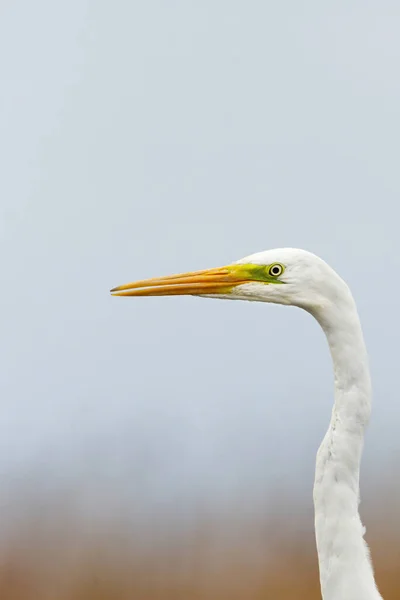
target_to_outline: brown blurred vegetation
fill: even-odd
[[[155,527],[152,534],[137,530],[130,525],[113,525],[107,528],[97,526],[87,527],[70,516],[46,517],[42,516],[22,525],[17,535],[13,533],[1,551],[0,574],[0,599],[5,600],[214,600],[320,599],[312,516],[278,516],[265,522],[258,518],[247,518],[238,524],[237,517],[220,519],[204,519],[188,532],[179,534],[168,528],[162,533]],[[382,522],[369,522],[367,539],[371,547],[377,580],[385,600],[400,598],[400,533],[390,515],[386,514]]]

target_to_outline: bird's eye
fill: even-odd
[[[270,276],[276,277],[280,276],[283,272],[284,271],[284,267],[280,264],[274,264],[270,266],[268,272]]]

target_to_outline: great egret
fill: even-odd
[[[194,295],[237,300],[257,301],[297,306],[311,313],[320,324],[327,338],[333,362],[335,391],[332,415],[328,430],[317,453],[313,495],[315,512],[315,529],[322,595],[324,600],[382,600],[376,586],[368,547],[363,537],[365,531],[358,512],[359,496],[359,473],[365,427],[369,421],[371,406],[371,386],[367,354],[355,302],[347,285],[328,264],[313,254],[304,250],[285,248],[256,253],[224,267],[139,281],[114,288],[111,292],[117,296]]]

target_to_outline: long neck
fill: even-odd
[[[322,594],[324,600],[377,600],[382,598],[376,587],[367,545],[363,538],[364,531],[358,511],[359,499],[359,473],[365,429],[369,419],[371,407],[371,388],[367,354],[355,303],[346,285],[341,302],[313,313],[325,332],[329,345],[334,367],[335,398],[330,425],[317,454],[314,490],[315,525]]]

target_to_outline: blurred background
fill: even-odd
[[[5,2],[0,5],[0,249],[1,253],[0,424],[0,595],[3,600],[92,599],[241,599],[320,597],[313,528],[312,490],[315,455],[330,418],[333,380],[328,349],[320,329],[307,313],[282,307],[187,298],[111,299],[109,288],[134,279],[223,265],[255,251],[284,246],[302,247],[321,255],[348,281],[357,300],[370,356],[375,398],[362,467],[362,512],[381,590],[387,598],[398,598],[400,548],[398,479],[400,403],[398,399],[399,279],[400,8],[396,1],[302,2],[148,0],[144,2],[91,0]]]

